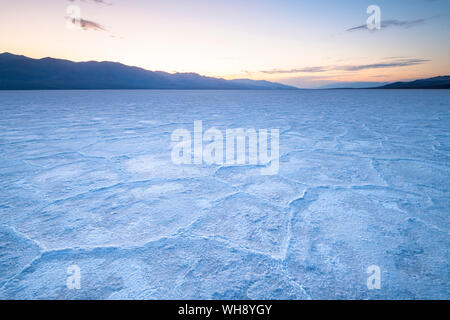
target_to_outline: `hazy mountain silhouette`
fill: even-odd
[[[409,82],[397,82],[378,87],[376,89],[450,89],[450,76],[439,76],[435,77],[426,79],[421,79]]]
[[[49,58],[35,59],[3,52],[0,56],[0,90],[59,89],[297,89],[297,88],[267,81],[258,81],[247,79],[228,80],[217,78],[202,76],[195,73],[169,73],[157,71],[150,71],[137,67],[128,66],[120,63],[110,62],[74,62],[67,60]]]

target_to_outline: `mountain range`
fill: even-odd
[[[75,89],[236,89],[259,90],[294,90],[299,88],[278,83],[261,80],[239,79],[229,80],[218,78],[203,76],[196,73],[170,73],[159,71],[150,71],[139,67],[129,66],[120,63],[104,61],[75,62],[67,60],[50,58],[35,59],[3,52],[0,56],[0,90],[42,90]],[[359,88],[382,89],[450,89],[450,76],[440,76],[431,78],[415,80],[410,82],[378,83],[361,82],[357,83],[335,83],[322,87],[322,89],[336,89],[341,88],[354,89]]]
[[[50,58],[36,59],[4,52],[0,57],[0,90],[35,90],[58,89],[260,89],[264,90],[271,89],[298,89],[292,86],[261,80],[240,79],[230,80],[204,76],[194,73],[170,73],[158,71],[151,71],[114,62],[98,62],[94,61],[84,62],[74,62],[67,60]]]
[[[397,82],[378,87],[380,89],[450,89],[450,75],[445,76],[440,76],[426,79],[422,79],[416,80],[409,82]]]
[[[431,78],[424,79],[420,79],[408,82],[396,82],[392,83],[382,82],[337,82],[328,84],[321,87],[318,89],[450,89],[450,76],[440,76]]]

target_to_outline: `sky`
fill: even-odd
[[[194,72],[204,75],[229,79],[244,78],[269,80],[306,88],[320,87],[338,82],[353,83],[391,82],[450,74],[450,0],[304,0],[83,0],[0,0],[0,51],[37,58],[50,57],[79,61],[114,61],[155,71],[178,72]],[[368,30],[366,23],[370,15],[366,10],[371,4],[380,7],[380,29]]]

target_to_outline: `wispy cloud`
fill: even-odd
[[[403,21],[395,19],[391,19],[389,20],[385,20],[381,22],[381,28],[384,29],[391,27],[399,27],[408,28],[416,26],[422,24],[427,20],[425,19],[407,20]],[[347,29],[346,31],[351,31],[368,30],[367,26],[368,25],[365,24]]]
[[[284,74],[307,73],[319,73],[327,71],[358,71],[370,69],[379,69],[410,66],[422,64],[429,62],[430,60],[425,59],[407,58],[400,58],[388,59],[388,61],[382,61],[377,63],[367,64],[351,65],[329,66],[321,66],[300,68],[283,70],[277,69],[260,71],[261,73],[270,74]]]
[[[102,4],[108,5],[112,5],[112,3],[102,0],[89,0],[91,1]],[[73,2],[77,1],[75,0],[69,0],[67,1]],[[86,0],[82,0],[80,1],[84,1]]]
[[[73,25],[80,28],[84,30],[105,31],[107,31],[105,27],[99,23],[95,22],[91,20],[84,19],[80,17],[75,18],[71,17],[66,17]],[[93,2],[107,5],[111,5],[112,4],[103,0],[88,0]],[[74,2],[77,0],[67,0],[70,2]],[[79,15],[79,11],[76,15],[77,16]],[[87,1],[85,0],[79,0],[82,1]]]
[[[85,30],[97,30],[106,31],[106,30],[103,26],[98,23],[91,21],[83,19],[80,19],[80,23],[82,28]]]
[[[324,67],[306,67],[304,68],[297,69],[281,70],[267,70],[261,71],[262,73],[271,74],[280,74],[299,73],[315,73],[327,71],[328,69]]]
[[[369,69],[378,69],[387,68],[400,67],[416,65],[425,63],[430,61],[431,60],[421,59],[398,59],[398,60],[387,62],[378,63],[370,64],[356,65],[344,66],[336,67],[335,70],[353,71],[357,71]]]
[[[100,24],[96,22],[84,19],[70,19],[70,21],[73,25],[81,27],[84,30],[104,31],[107,31],[105,27],[104,27]]]

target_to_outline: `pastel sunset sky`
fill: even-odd
[[[286,0],[74,0],[0,0],[0,52],[8,52],[36,58],[50,57],[81,61],[114,61],[147,69],[171,72],[193,72],[214,77],[262,79],[280,82],[306,88],[320,86],[336,82],[389,82],[450,74],[450,0],[318,0],[314,1]],[[368,5],[378,5],[381,10],[381,30],[369,31],[366,27]],[[75,22],[68,17],[79,7],[81,20]]]

